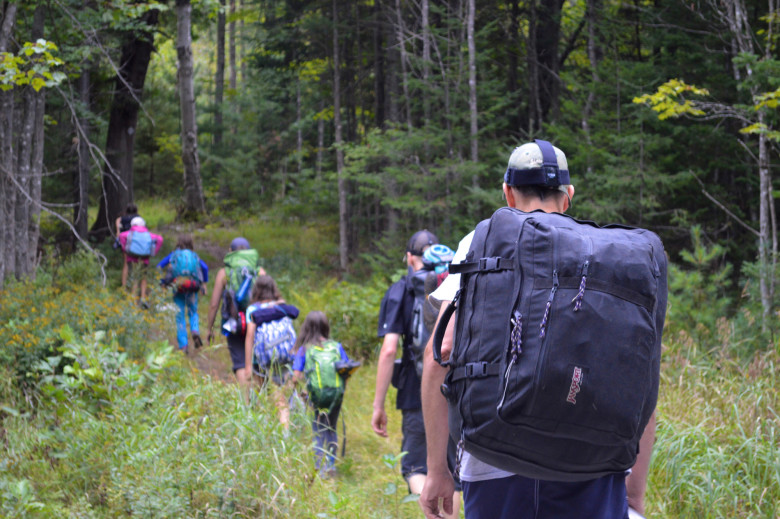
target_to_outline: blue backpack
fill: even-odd
[[[145,258],[151,256],[154,251],[155,244],[149,231],[130,231],[127,236],[125,252],[133,256]]]
[[[200,272],[200,261],[198,255],[193,251],[186,249],[177,249],[172,254],[170,259],[171,269],[171,273],[174,278],[179,277],[187,277],[199,280],[201,279]]]

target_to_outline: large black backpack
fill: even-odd
[[[430,275],[436,276],[432,270],[420,269],[410,274],[406,277],[407,289],[413,296],[413,304],[411,328],[411,339],[409,346],[418,377],[422,378],[423,360],[423,354],[431,334],[432,330],[426,324],[424,317],[424,309],[427,295],[426,292],[426,281]]]
[[[450,368],[441,389],[449,403],[450,434],[471,454],[495,467],[538,480],[582,481],[629,469],[635,462],[640,438],[657,402],[662,336],[667,297],[666,260],[661,241],[653,232],[613,225],[604,227],[556,213],[526,212],[504,207],[478,225],[465,263],[450,265],[450,273],[461,273],[461,289],[442,317],[434,337],[434,358]],[[455,344],[448,362],[441,362],[441,343],[447,323],[456,310]]]

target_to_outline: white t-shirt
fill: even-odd
[[[470,482],[502,478],[513,476],[514,474],[494,467],[481,461],[464,450],[462,454],[460,469],[460,480]],[[442,301],[452,301],[460,286],[460,274],[450,274],[435,291],[431,293],[431,296]],[[461,240],[452,261],[453,264],[459,263],[465,260],[467,254],[474,236],[474,230]]]

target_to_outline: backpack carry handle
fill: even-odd
[[[433,356],[435,361],[442,366],[445,367],[450,365],[450,360],[442,361],[441,352],[443,339],[449,322],[457,308],[457,302],[460,295],[460,290],[458,292],[453,300],[444,311],[438,323],[434,334],[433,345]]]

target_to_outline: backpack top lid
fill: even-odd
[[[187,249],[176,249],[171,255],[170,261],[172,268],[172,274],[177,277],[180,276],[187,276],[200,278],[200,263],[198,255],[194,251]]]
[[[504,176],[504,182],[510,186],[525,186],[534,185],[552,187],[558,187],[570,184],[570,179],[567,160],[564,153],[547,141],[537,139],[532,143],[525,144],[515,149],[510,157],[507,169]]]
[[[259,254],[256,249],[241,249],[228,252],[225,256],[224,261],[225,266],[229,269],[234,269],[246,267],[254,271],[257,267],[259,259]]]

